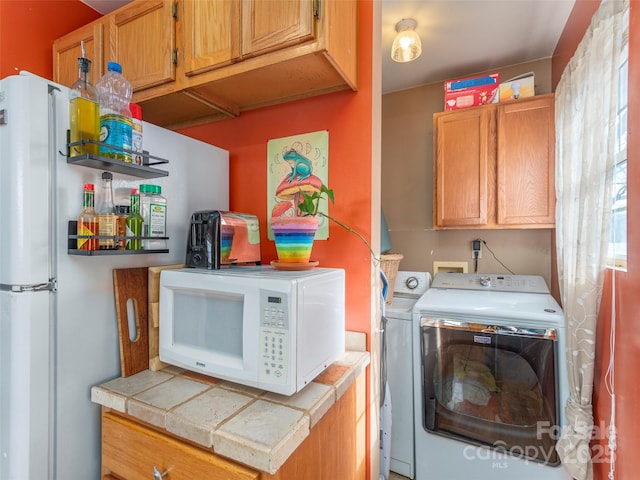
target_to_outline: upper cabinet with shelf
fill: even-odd
[[[177,14],[173,0],[145,0],[132,2],[109,15],[110,49],[106,60],[120,63],[126,78],[130,81],[135,92],[154,87],[172,83],[176,81],[176,63],[175,59],[176,37],[175,18]]]
[[[62,47],[77,39],[80,31],[99,24],[103,28],[102,58],[95,51],[92,60],[100,64],[100,70],[94,68],[94,84],[110,60],[117,61],[123,66],[123,73],[134,85],[133,101],[142,105],[145,120],[164,127],[175,128],[237,116],[243,111],[311,96],[346,89],[356,90],[357,50],[357,0],[271,0],[267,2],[258,0],[178,0],[135,0],[129,4],[54,42],[54,80],[69,86],[77,76],[77,53],[61,55]],[[72,76],[58,74],[68,71],[74,72]]]
[[[553,93],[498,105],[488,105],[434,115],[434,225],[436,229],[456,229],[551,228],[555,227],[555,190],[554,175],[555,161],[554,102]]]
[[[181,19],[180,18],[183,67],[184,75],[189,77],[228,65],[240,60],[241,16],[241,3],[237,1],[212,1],[184,0],[182,4]],[[217,28],[210,27],[215,24]]]
[[[284,48],[291,45],[314,40],[315,34],[315,24],[314,19],[317,14],[314,8],[319,2],[280,0],[266,2],[259,0],[250,0],[242,2],[242,56],[250,56],[272,50]]]

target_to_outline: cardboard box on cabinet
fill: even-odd
[[[498,93],[500,82],[499,73],[494,73],[488,75],[469,77],[445,81],[444,87],[445,91],[445,111],[448,111],[492,103],[498,103],[499,99],[499,93]]]
[[[515,100],[535,96],[535,88],[534,81],[535,77],[533,72],[529,72],[510,79],[505,82],[500,84],[499,91],[499,98],[500,102]]]

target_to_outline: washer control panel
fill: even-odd
[[[428,289],[431,283],[431,275],[427,272],[403,271],[398,271],[396,277],[394,285],[394,295],[403,295],[419,297]]]
[[[549,290],[543,277],[536,275],[479,274],[447,273],[437,273],[433,281],[431,287],[436,288],[506,292],[537,293],[549,294]]]

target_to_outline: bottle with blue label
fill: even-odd
[[[100,100],[100,141],[106,145],[100,145],[100,155],[124,161],[128,163],[132,163],[132,118],[129,105],[133,90],[131,83],[123,76],[120,64],[113,62],[108,62],[108,71],[104,74],[96,85]]]

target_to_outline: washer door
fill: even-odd
[[[423,401],[423,427],[430,432],[508,452],[516,456],[553,465],[559,464],[559,458],[555,450],[555,444],[559,434],[556,363],[557,337],[554,329],[525,328],[501,325],[490,325],[423,316],[420,324],[421,338]]]

